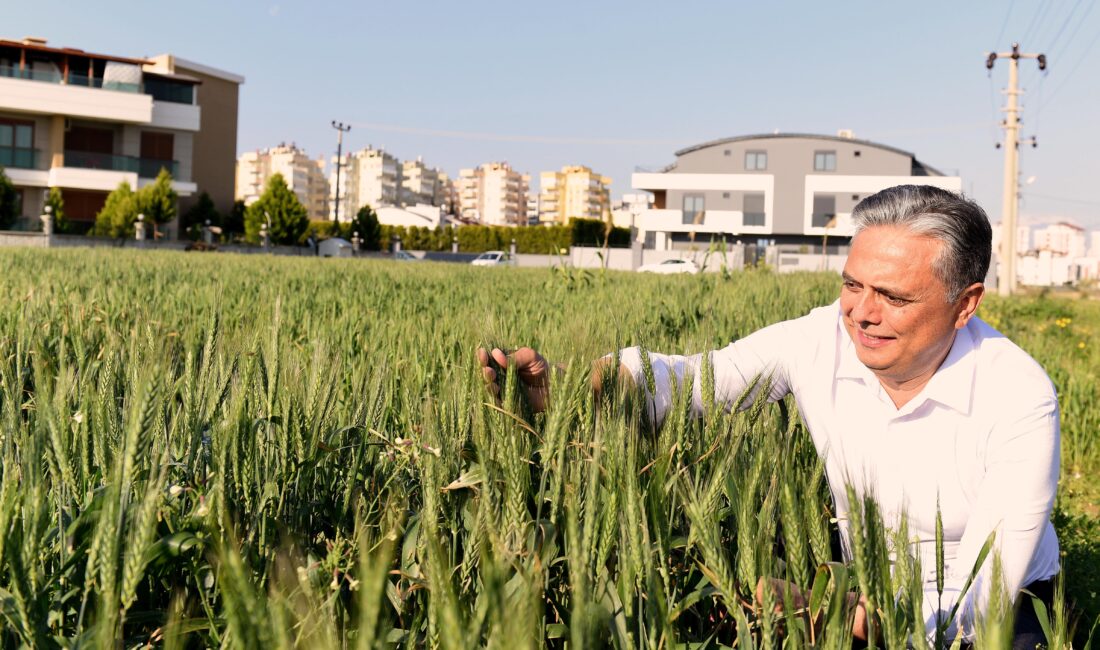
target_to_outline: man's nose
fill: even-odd
[[[857,323],[864,323],[877,324],[880,319],[880,314],[877,301],[874,292],[865,290],[859,293],[855,304],[851,312],[851,319]]]

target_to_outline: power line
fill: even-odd
[[[1041,21],[1045,16],[1051,5],[1050,0],[1043,0],[1038,6],[1028,27],[1020,41],[1022,42],[1027,41],[1038,21]]]
[[[1030,192],[1024,192],[1021,196],[1037,198],[1061,202],[1078,204],[1096,206],[1100,206],[1100,202],[1081,199],[1061,197]]]
[[[1067,83],[1074,73],[1086,59],[1088,54],[1100,39],[1100,31],[1098,31],[1075,63],[1065,77],[1063,77],[1061,83],[1051,92],[1046,101],[1036,110],[1041,110],[1043,106],[1049,104],[1060,90],[1067,85]]]
[[[545,144],[570,144],[619,146],[626,145],[681,145],[683,140],[661,139],[631,139],[566,137],[534,135],[508,134],[447,130],[377,123],[357,122],[354,125],[364,129],[387,132],[391,132],[459,139],[484,141],[530,143]]]
[[[1083,0],[1077,0],[1063,22],[1057,33],[1056,33],[1047,48],[1041,48],[1047,51],[1053,51],[1054,46],[1069,24],[1071,19],[1075,15]]]
[[[1004,34],[1005,30],[1013,9],[1016,0],[1011,0],[1006,11],[1000,30],[990,51],[996,51]]]

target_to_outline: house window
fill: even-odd
[[[835,151],[816,151],[814,155],[814,171],[836,171],[836,155]]]
[[[24,196],[24,189],[16,189],[14,196],[15,200],[14,204],[15,210],[15,215],[19,216],[23,216]]]
[[[143,177],[155,178],[163,167],[175,176],[178,172],[172,162],[174,154],[174,136],[170,133],[147,131],[141,131],[139,175]]]
[[[0,167],[7,167],[27,169],[35,169],[35,151],[33,147],[33,138],[34,130],[33,123],[12,121],[0,121]]]
[[[722,194],[722,198],[725,199],[729,199],[731,196],[730,192],[723,192]]]
[[[825,227],[835,227],[836,207],[836,199],[834,195],[828,194],[815,194],[813,198],[812,226],[820,228]]]
[[[743,226],[765,226],[765,198],[763,193],[746,193],[743,198]]]
[[[701,221],[705,210],[705,200],[703,195],[693,194],[684,195],[683,202],[683,215],[682,224],[692,224],[696,223],[697,219]]]
[[[745,167],[746,171],[762,171],[767,169],[767,152],[763,151],[747,151],[745,157]]]
[[[725,149],[724,152],[724,156],[728,157],[731,156],[731,150],[727,149]]]

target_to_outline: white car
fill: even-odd
[[[512,265],[513,261],[508,254],[502,251],[488,251],[481,254],[470,263],[475,266],[491,266]]]
[[[662,262],[643,265],[636,269],[640,272],[650,272],[660,274],[677,274],[681,273],[696,274],[700,271],[699,267],[691,260],[679,259],[669,259]]]

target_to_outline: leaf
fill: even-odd
[[[480,464],[474,463],[465,471],[460,474],[458,478],[440,490],[446,492],[463,489],[472,488],[482,484],[486,479],[484,470]]]

